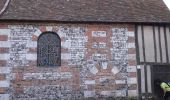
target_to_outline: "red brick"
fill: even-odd
[[[7,62],[8,61],[2,60],[0,60],[0,67],[2,67],[6,66]]]
[[[129,48],[128,50],[128,54],[136,54],[136,49],[134,48]]]
[[[136,65],[136,61],[134,60],[129,60],[128,63],[129,66],[135,66]]]
[[[132,77],[137,77],[137,73],[135,72],[131,72],[127,74],[129,75],[127,76]]]
[[[0,48],[0,53],[8,53],[9,52],[9,48]]]
[[[34,35],[32,37],[32,41],[37,41],[38,39],[38,37]]]
[[[6,24],[0,24],[0,29],[7,29],[8,27],[8,25]]]
[[[0,88],[0,94],[2,94],[6,93],[6,88]]]
[[[24,89],[23,91],[23,87],[18,87],[13,89],[16,91],[14,92],[18,94],[20,93],[23,93]]]
[[[15,76],[16,80],[22,80],[23,78],[23,74],[21,73],[15,73]]]
[[[32,53],[36,53],[37,52],[37,48],[29,48],[29,52]]]
[[[128,90],[136,90],[137,89],[137,85],[135,84],[131,85],[129,85]]]
[[[127,43],[135,43],[135,37],[128,37],[128,39]]]
[[[8,40],[8,36],[6,35],[0,35],[0,41],[7,41]]]
[[[6,79],[4,74],[0,74],[0,80],[5,80]]]

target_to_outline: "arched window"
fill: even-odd
[[[41,34],[38,39],[37,56],[37,66],[42,67],[49,67],[60,66],[61,64],[61,42],[60,38],[56,33],[52,32],[45,32]]]

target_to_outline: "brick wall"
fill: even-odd
[[[1,24],[0,27],[0,100],[9,100],[7,99],[16,100],[42,100],[46,99],[50,100],[67,99],[77,100],[87,98],[102,98],[113,97],[111,98],[120,97],[127,97],[137,96],[137,85],[136,62],[135,37],[134,36],[134,26],[126,24],[111,24],[107,25],[97,24],[52,24],[54,25],[44,24],[40,25],[36,24],[23,24]],[[59,67],[47,68],[43,67],[37,67],[37,42],[38,36],[42,33],[47,31],[51,31],[55,32],[60,36],[61,40],[61,66]]]

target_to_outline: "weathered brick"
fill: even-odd
[[[129,60],[128,63],[129,66],[136,66],[136,60]]]
[[[133,37],[128,37],[128,39],[127,43],[135,43],[135,38]]]
[[[29,48],[29,53],[37,53],[37,48]]]
[[[133,85],[129,85],[128,88],[130,90],[136,90],[137,88],[137,84],[131,84]]]
[[[7,29],[8,28],[8,24],[0,24],[0,29]]]
[[[0,94],[2,94],[6,93],[6,88],[1,88],[0,86]]]
[[[3,67],[7,65],[7,61],[3,60],[0,60],[0,67]]]
[[[0,74],[0,81],[3,80],[5,80],[6,79],[4,74]]]
[[[32,41],[37,41],[38,39],[39,38],[35,35],[32,36]]]
[[[0,48],[0,53],[8,53],[9,52],[9,48]]]
[[[128,54],[136,54],[136,49],[134,48],[129,48],[128,50]]]
[[[23,87],[16,87],[18,88],[14,88],[16,94],[23,93],[24,89],[23,91]]]
[[[0,41],[7,41],[8,40],[8,36],[6,35],[0,35]]]
[[[135,72],[131,72],[127,74],[129,75],[127,76],[132,77],[137,77],[137,73]]]

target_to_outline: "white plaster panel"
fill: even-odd
[[[35,40],[34,42],[30,42],[26,44],[26,47],[32,48],[36,48],[37,46],[37,42]]]
[[[10,94],[0,94],[0,100],[9,100]]]
[[[10,67],[0,67],[0,74],[7,74],[11,72],[12,68]]]
[[[11,45],[12,44],[8,41],[0,41],[0,47],[2,47],[9,48]]]
[[[0,60],[9,60],[10,56],[10,54],[0,54]]]
[[[128,66],[127,68],[127,72],[136,72],[137,71],[136,66]]]
[[[29,60],[37,60],[37,54],[26,54],[26,59]]]
[[[0,81],[0,87],[9,87],[10,85],[10,81],[5,81],[7,80],[3,81]]]
[[[151,93],[152,93],[152,88],[151,75],[151,69],[150,65],[148,65],[146,66],[147,72],[147,82],[148,92]]]
[[[88,98],[89,97],[94,97],[95,95],[95,91],[84,91],[84,97]]]
[[[10,33],[10,29],[0,29],[0,35],[8,35],[8,37]]]
[[[127,34],[129,37],[134,37],[135,36],[134,31],[128,31]]]
[[[136,97],[138,95],[137,90],[128,90],[128,97]]]
[[[95,80],[85,80],[85,84],[88,85],[89,85],[92,84],[90,85],[95,84]]]
[[[135,48],[135,43],[127,43],[127,48]]]
[[[155,62],[155,56],[154,51],[155,53],[154,44],[153,31],[152,26],[145,26],[143,27],[144,29],[144,40],[145,50],[145,54],[146,62]]]
[[[128,84],[137,84],[137,79],[135,78],[128,78],[127,81]]]

